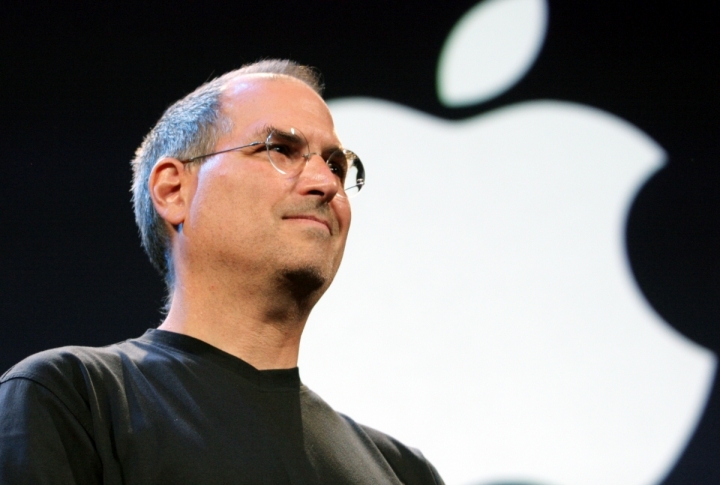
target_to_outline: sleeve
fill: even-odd
[[[4,485],[89,485],[102,483],[102,468],[87,423],[82,423],[82,409],[72,409],[51,390],[35,380],[24,377],[5,378],[0,384],[0,483]]]

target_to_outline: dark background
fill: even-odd
[[[442,108],[435,93],[435,67],[445,38],[457,20],[477,1],[471,0],[432,2],[310,0],[305,2],[249,1],[226,3],[191,1],[133,4],[129,2],[22,2],[5,0],[0,7],[0,326],[0,371],[35,351],[67,344],[101,345],[138,335],[159,323],[163,287],[141,250],[131,210],[129,161],[140,141],[168,105],[212,77],[262,57],[286,57],[318,67],[324,74],[327,98],[361,95],[389,99],[445,118],[464,118],[517,101],[549,98],[577,102],[604,109],[639,126],[668,151],[671,161],[640,190],[627,222],[627,247],[635,277],[652,306],[677,330],[718,353],[720,341],[720,3],[601,0],[549,0],[549,31],[537,62],[523,80],[498,98],[471,108]],[[698,432],[665,484],[718,485],[720,477],[720,386],[716,384]]]

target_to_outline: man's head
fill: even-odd
[[[285,265],[289,277],[318,279],[318,285],[327,286],[339,264],[350,219],[348,201],[336,196],[338,188],[330,170],[320,156],[311,156],[300,175],[288,176],[277,171],[269,162],[264,144],[183,163],[195,157],[265,140],[272,127],[280,133],[299,132],[307,139],[309,151],[324,156],[339,146],[329,111],[319,95],[321,88],[316,74],[311,69],[286,61],[263,61],[226,74],[201,87],[169,108],[138,149],[134,160],[133,201],[143,244],[152,262],[165,278],[170,293],[174,285],[175,271],[173,264],[172,241],[181,234],[192,239],[191,252],[182,256],[189,258],[209,258],[203,264],[217,264],[219,274],[226,270],[251,272],[260,269],[252,265]],[[181,204],[172,192],[177,177],[184,178]]]

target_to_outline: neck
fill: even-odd
[[[160,329],[188,335],[210,344],[243,360],[259,370],[292,368],[297,366],[301,335],[310,312],[318,298],[315,291],[303,291],[299,289],[307,283],[302,275],[281,275],[266,284],[232,286],[219,284],[216,277],[211,283],[198,278],[188,281],[179,276],[173,295],[172,305]]]

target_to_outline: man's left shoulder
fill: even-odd
[[[352,426],[359,428],[369,437],[396,473],[403,483],[410,484],[444,485],[444,482],[435,468],[418,449],[407,446],[396,439],[371,427],[357,423],[349,417],[341,413],[337,413]]]

